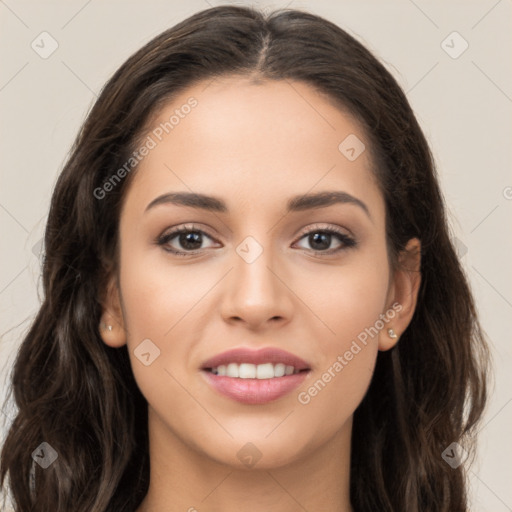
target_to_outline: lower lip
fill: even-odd
[[[287,376],[268,379],[248,379],[234,378],[216,375],[208,371],[202,370],[209,384],[218,392],[227,397],[244,404],[264,404],[278,399],[286,395],[298,387],[304,380],[309,371],[305,371]]]

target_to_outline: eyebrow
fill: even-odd
[[[321,192],[299,195],[291,198],[287,201],[286,210],[287,213],[304,211],[306,210],[327,207],[336,204],[351,204],[359,207],[371,218],[368,207],[364,202],[348,193],[340,191],[325,191]],[[228,213],[229,210],[226,204],[222,199],[212,196],[197,193],[183,192],[178,192],[174,193],[167,193],[157,197],[147,205],[145,212],[158,205],[167,204],[172,204],[200,209],[213,212],[222,213]]]

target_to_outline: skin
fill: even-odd
[[[413,317],[419,284],[419,240],[412,239],[399,260],[410,270],[391,270],[386,248],[384,200],[371,171],[369,150],[350,162],[337,148],[349,134],[354,134],[368,146],[367,138],[358,123],[306,83],[280,81],[251,84],[247,78],[235,76],[195,85],[183,92],[157,114],[152,127],[164,121],[193,95],[199,104],[142,160],[126,195],[120,219],[120,257],[119,282],[114,276],[108,284],[102,321],[114,327],[101,332],[104,342],[113,348],[128,344],[135,379],[148,403],[151,476],[150,490],[137,512],[190,511],[296,511],[351,512],[349,496],[349,467],[352,418],[371,381],[378,351],[392,348]],[[244,405],[219,394],[207,384],[199,368],[206,359],[235,347],[279,347],[308,361],[311,372],[300,387],[276,401],[261,405]],[[373,324],[396,303],[402,310],[347,363],[307,405],[297,398],[324,374],[362,332]],[[369,214],[355,204],[341,204],[285,214],[286,200],[295,195],[331,190],[344,191],[366,203]],[[173,227],[192,224],[206,233],[197,254],[180,257],[167,252],[154,241]],[[227,202],[228,213],[214,213],[172,204],[161,204],[145,212],[147,205],[161,194],[178,191],[211,194]],[[326,257],[306,232],[317,232],[333,226],[357,240],[356,247],[346,247],[333,235],[324,251],[344,247]],[[256,239],[264,252],[250,264],[235,251],[248,235]],[[134,349],[148,337],[160,350],[160,355],[147,367],[134,354]],[[244,464],[236,453],[250,441],[261,457],[251,468]],[[176,236],[166,247],[187,251]],[[399,336],[395,340],[387,334],[391,326]]]

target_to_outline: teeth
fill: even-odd
[[[274,365],[274,376],[277,377],[281,377],[285,375],[286,366],[283,364],[279,363],[279,364]]]
[[[265,363],[267,364],[262,364],[255,367],[256,373],[256,378],[261,379],[269,379],[274,378],[275,374],[274,365],[270,363]],[[253,366],[254,368],[254,365],[241,365],[244,366]]]
[[[226,370],[226,376],[238,378],[239,376],[239,365],[235,363],[231,363],[227,365]]]
[[[251,364],[240,364],[239,367],[238,373],[238,377],[243,379],[250,378],[256,378],[256,376],[257,370],[255,365]]]
[[[281,377],[299,373],[299,370],[295,369],[293,366],[285,365],[281,363],[276,364],[268,363],[257,365],[246,363],[239,364],[235,363],[231,363],[227,365],[221,365],[211,369],[211,373],[221,376],[226,376],[234,378],[251,379],[270,379],[276,377]]]

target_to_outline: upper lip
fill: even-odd
[[[202,364],[202,369],[208,369],[215,368],[222,365],[226,365],[230,363],[235,363],[239,364],[246,363],[257,365],[267,363],[277,364],[280,363],[285,365],[292,366],[296,369],[301,370],[309,370],[310,366],[302,359],[286,351],[275,348],[270,347],[257,350],[246,348],[238,348],[226,351],[209,359]]]

